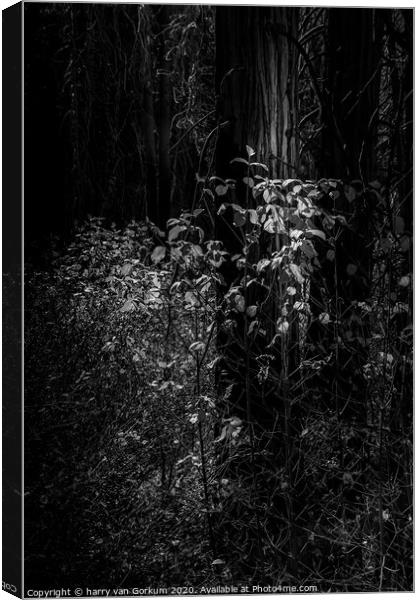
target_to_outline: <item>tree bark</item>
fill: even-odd
[[[255,149],[258,159],[269,166],[272,177],[283,177],[296,175],[297,167],[296,121],[297,97],[296,51],[285,35],[280,34],[279,29],[283,29],[293,36],[297,36],[297,12],[287,8],[233,7],[218,7],[216,14],[216,95],[218,99],[218,112],[221,122],[229,121],[229,125],[220,131],[217,159],[218,176],[231,176],[232,170],[229,161],[238,156],[246,156],[245,145],[249,145]]]

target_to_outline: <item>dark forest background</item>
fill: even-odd
[[[316,585],[319,592],[412,590],[412,471],[413,11],[408,9],[262,7],[67,3],[25,3],[25,95],[26,431],[26,571],[29,588],[72,585],[140,587],[261,584]]]

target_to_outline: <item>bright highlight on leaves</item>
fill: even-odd
[[[153,251],[151,257],[152,263],[156,264],[163,260],[166,254],[166,248],[163,246],[157,246]]]
[[[320,323],[324,325],[327,325],[330,321],[331,320],[329,314],[324,312],[325,313],[321,313],[318,318]]]

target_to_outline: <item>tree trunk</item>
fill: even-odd
[[[232,168],[229,163],[233,158],[246,155],[245,144],[249,145],[255,149],[258,159],[269,166],[272,177],[295,176],[297,169],[296,121],[297,97],[296,51],[286,36],[281,34],[282,28],[296,38],[297,32],[297,12],[286,8],[234,7],[218,7],[216,14],[216,95],[218,99],[218,112],[221,122],[229,121],[229,125],[220,131],[217,158],[218,176],[232,176]]]

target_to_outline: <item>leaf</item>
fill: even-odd
[[[301,248],[305,255],[310,259],[318,255],[312,243],[308,240],[303,240],[302,243]]]
[[[166,248],[163,246],[157,246],[153,251],[151,257],[152,262],[155,264],[159,263],[165,257],[166,253]]]
[[[303,284],[304,283],[304,279],[302,275],[301,270],[299,266],[293,263],[289,265],[289,267],[290,271],[296,280],[299,284]]]
[[[243,182],[251,188],[255,187],[254,186],[254,182],[253,178],[249,177],[244,177],[243,180]]]
[[[287,286],[286,293],[291,296],[292,296],[296,295],[297,291],[295,287],[291,286],[289,286],[288,288]]]
[[[235,305],[237,310],[242,313],[245,312],[245,298],[240,294],[236,294],[234,298]]]
[[[258,217],[257,213],[255,209],[249,209],[248,211],[250,222],[255,225],[258,224]]]
[[[288,179],[284,180],[282,185],[283,185],[284,188],[289,186],[289,185],[293,183],[298,184],[300,184],[300,181],[296,179]]]
[[[246,312],[247,316],[251,317],[251,318],[255,316],[257,312],[257,306],[255,305],[250,305],[246,310]]]
[[[325,313],[321,313],[318,318],[320,323],[324,325],[326,325],[330,322],[330,318],[329,314],[324,312]]]
[[[284,335],[287,334],[287,333],[289,329],[289,324],[287,321],[283,321],[279,323],[277,328],[279,333]]]
[[[230,161],[231,163],[238,162],[246,165],[249,166],[249,162],[246,159],[239,157],[238,158],[234,158],[234,159]]]
[[[239,212],[240,211],[236,211],[234,215],[234,225],[238,227],[242,227],[246,222],[246,217],[243,211]]]
[[[181,232],[185,230],[187,228],[184,226],[176,225],[176,226],[172,228],[169,232],[168,237],[168,241],[171,242],[175,240]]]
[[[197,341],[193,343],[192,343],[189,348],[190,352],[200,352],[204,351],[205,347],[205,345],[203,342]]]
[[[136,309],[136,305],[132,299],[128,299],[120,309],[120,312],[131,312],[135,310]]]
[[[274,222],[272,218],[270,218],[266,220],[264,224],[264,230],[268,232],[269,233],[275,233],[275,227]]]
[[[255,151],[250,146],[246,145],[246,147],[247,153],[249,158],[254,155],[255,155]]]
[[[211,362],[207,364],[207,368],[210,370],[214,368],[217,364],[218,363],[222,360],[222,357],[220,356],[216,356]]]
[[[308,233],[314,236],[318,237],[323,240],[326,241],[326,236],[324,232],[320,230],[316,229],[308,229],[306,233]]]
[[[252,164],[251,162],[251,166],[256,167],[260,167],[264,169],[265,171],[269,172],[269,170],[267,166],[265,164],[257,162],[253,162]]]
[[[332,261],[334,261],[335,257],[335,251],[331,249],[326,253],[326,256],[327,260]]]
[[[194,292],[190,291],[187,291],[184,296],[184,300],[186,304],[194,307],[200,306],[200,303],[197,297]]]
[[[216,194],[219,196],[225,195],[226,194],[228,190],[228,186],[224,185],[217,185],[215,189]]]
[[[252,334],[252,333],[258,325],[258,320],[254,320],[250,323],[247,334],[249,335]]]
[[[221,559],[215,559],[211,564],[213,565],[211,566],[224,565],[225,563],[225,561]]]
[[[268,259],[261,259],[257,264],[257,272],[259,273],[263,271],[264,269],[270,265],[270,260]]]
[[[228,427],[226,426],[224,426],[221,433],[220,437],[215,440],[214,439],[214,443],[217,443],[222,441],[226,438]]]
[[[355,200],[357,196],[356,191],[353,186],[346,185],[344,189],[344,192],[345,196],[349,203],[351,203]]]
[[[293,239],[298,239],[303,235],[303,231],[298,229],[292,229],[290,233],[290,238]]]
[[[264,190],[263,194],[263,198],[266,203],[270,202],[271,196],[271,192],[268,188]]]
[[[133,265],[130,263],[125,263],[121,268],[121,274],[125,276],[130,274],[133,268]]]

